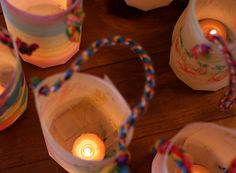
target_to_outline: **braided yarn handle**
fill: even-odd
[[[224,96],[220,101],[220,107],[224,109],[225,110],[229,110],[232,106],[233,103],[236,102],[235,96],[235,86],[236,80],[235,82],[236,72],[236,62],[232,54],[224,40],[219,36],[215,35],[208,35],[207,37],[209,41],[210,41],[218,46],[218,47],[221,51],[223,55],[227,65],[229,74],[229,87]],[[211,47],[205,44],[198,44],[200,45],[196,45],[191,51],[193,57],[197,59],[200,55],[204,55],[208,54],[211,50]]]
[[[20,38],[17,38],[16,41],[17,48],[20,53],[25,54],[30,56],[36,49],[38,49],[39,46],[38,45],[34,43],[30,45],[29,45],[21,40]],[[7,46],[11,49],[13,49],[14,45],[13,47],[13,41],[11,36],[9,32],[5,29],[1,27],[0,30],[0,42],[3,44]]]
[[[143,63],[145,69],[146,75],[146,81],[143,94],[139,103],[134,106],[131,113],[125,123],[121,126],[119,134],[118,149],[118,153],[117,157],[116,162],[122,167],[127,164],[128,158],[129,160],[129,155],[126,148],[127,147],[127,143],[126,139],[127,135],[131,129],[133,129],[137,118],[142,115],[145,111],[149,103],[152,99],[154,94],[155,80],[155,73],[153,65],[151,59],[147,53],[143,50],[142,46],[133,40],[132,39],[120,36],[113,36],[115,37],[97,40],[91,44],[91,46],[81,53],[77,59],[65,73],[63,79],[59,79],[54,85],[50,87],[46,85],[42,86],[39,90],[39,94],[46,96],[53,92],[58,91],[63,84],[70,79],[75,72],[79,72],[82,64],[88,61],[98,50],[98,48],[111,46],[118,45],[123,45],[127,47],[140,57]]]
[[[79,5],[76,5],[71,11],[68,15],[66,20],[66,24],[67,26],[65,32],[67,36],[70,40],[72,42],[79,42],[80,40],[81,29],[82,25],[85,15],[82,9]],[[67,6],[69,7],[73,5],[78,0],[67,0]]]
[[[191,166],[192,168],[192,163],[190,155],[184,150],[181,148],[173,144],[169,141],[168,140],[160,139],[159,143],[157,145],[156,149],[157,153],[164,155],[165,154],[169,154],[173,159],[177,165],[182,171],[182,173],[192,173]]]

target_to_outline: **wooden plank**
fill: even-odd
[[[178,18],[182,11],[174,6],[170,6],[163,8],[147,12],[143,12],[132,10],[123,4],[117,1],[122,1],[120,0],[115,0],[115,2],[110,0],[106,0],[102,1],[86,1],[84,6],[87,18],[85,19],[84,26],[83,41],[82,39],[83,44],[82,46],[93,41],[93,40],[98,38],[98,36],[107,37],[118,34],[124,35],[135,38],[149,50],[150,48],[150,53],[156,53],[156,51],[163,51],[168,49],[172,32],[174,26]],[[166,37],[165,33],[170,36],[170,37]],[[151,43],[157,43],[155,44],[149,44]]]
[[[35,109],[28,109],[16,123],[8,129],[0,133],[0,160],[1,162],[0,167],[0,171],[7,168],[19,166],[23,164],[28,164],[32,162],[35,162],[49,158],[46,147],[41,130],[38,119]]]
[[[177,130],[170,131],[163,133],[157,134],[132,141],[131,146],[129,147],[132,154],[132,158],[130,163],[129,164],[130,167],[133,172],[137,173],[150,172],[151,168],[151,164],[155,154],[151,153],[151,147],[155,142],[157,139],[162,138],[169,139],[175,135],[180,129],[175,129]],[[15,167],[10,168],[1,170],[0,168],[1,173],[21,173],[23,172],[32,173],[51,172],[62,173],[66,173],[66,171],[64,170],[56,163],[51,159],[46,159],[46,160],[34,162],[33,163]],[[215,123],[236,129],[236,117],[229,117],[231,118],[222,119],[215,121]]]
[[[204,92],[194,91],[177,79],[170,68],[167,66],[169,53],[166,53],[155,55],[153,59],[157,73],[157,81],[156,94],[148,112],[142,120],[138,122],[135,135],[135,138],[141,138],[147,135],[151,135],[154,133],[158,133],[172,130],[183,126],[194,121],[212,121],[221,118],[235,115],[235,107],[231,110],[227,112],[221,111],[218,107],[219,100],[223,95],[223,90],[215,92]],[[114,83],[131,105],[137,103],[142,92],[144,80],[144,76],[142,66],[138,59],[135,61],[131,61],[124,63],[115,64],[111,67],[107,67],[85,71],[94,74],[101,75],[107,72]]]
[[[157,73],[157,82],[156,95],[147,114],[138,122],[134,139],[139,139],[156,134],[181,128],[188,123],[196,121],[212,121],[221,118],[226,118],[235,114],[234,112],[235,108],[231,111],[225,113],[218,110],[217,106],[219,98],[222,94],[222,91],[216,92],[197,92],[190,89],[178,80],[174,75],[170,68],[167,68],[162,65],[168,62],[169,53],[167,52],[163,54],[154,55],[154,61],[156,65]],[[30,90],[29,97],[29,101],[30,105],[27,111],[18,122],[14,124],[11,128],[1,133],[0,134],[1,141],[7,141],[8,145],[5,143],[0,143],[1,152],[0,157],[1,162],[0,169],[28,163],[33,162],[47,158],[47,154],[40,129],[36,111],[34,105],[34,98]],[[138,101],[143,89],[144,76],[142,64],[137,58],[136,59],[120,63],[85,71],[89,73],[100,76],[107,73],[113,81],[114,83],[132,106]],[[37,74],[39,71],[27,71],[26,75],[29,81],[29,79],[32,73]],[[40,75],[48,75],[48,73],[46,74],[40,73]],[[158,63],[161,66],[158,68]]]
[[[27,165],[23,165],[18,167],[12,167],[7,169],[1,170],[0,169],[1,173],[44,173],[42,172],[49,173],[66,173],[66,171],[55,162],[51,159],[47,159],[49,160],[45,160],[32,163]]]
[[[155,156],[151,151],[151,147],[155,144],[156,140],[161,139],[159,138],[169,139],[171,138],[181,130],[181,128],[179,129],[177,129],[169,131],[162,133],[160,133],[142,138],[135,140],[133,140],[130,146],[130,149],[132,156],[130,164],[130,167],[133,172],[141,173],[143,172],[147,173],[152,171],[151,170],[152,161]],[[229,128],[232,128],[236,130],[236,116],[234,116],[224,119],[220,119],[212,122],[220,125],[225,126]]]
[[[222,112],[217,108],[218,102],[223,93],[223,90],[216,92],[197,92],[192,90],[176,78],[174,74],[168,66],[172,30],[182,10],[171,6],[147,12],[140,12],[122,5],[120,0],[91,0],[84,2],[85,9],[87,17],[83,27],[83,31],[81,49],[85,48],[93,41],[97,38],[118,34],[133,37],[142,44],[152,56],[157,72],[157,83],[156,94],[154,99],[147,114],[138,121],[133,142],[130,147],[132,154],[132,159],[130,165],[134,172],[150,172],[151,163],[153,156],[149,150],[154,141],[162,136],[163,137],[169,138],[176,134],[182,127],[189,123],[197,121],[216,121],[221,124],[231,127],[235,127],[236,121],[235,112],[235,108],[228,112]],[[29,93],[29,107],[25,114],[10,128],[0,133],[0,173],[20,173],[24,172],[31,173],[54,172],[63,173],[66,172],[50,158],[47,152],[34,103],[34,98],[31,90]],[[127,100],[130,105],[137,103],[142,92],[144,79],[143,67],[136,56],[124,48],[118,47],[101,50],[83,69],[84,72],[100,76],[100,77],[107,73],[118,89]],[[36,76],[43,78],[65,70],[73,60],[64,65],[47,69],[40,69],[24,62],[23,66],[28,84],[31,77]],[[3,15],[0,15],[0,24],[4,25]]]

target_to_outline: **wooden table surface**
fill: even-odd
[[[157,84],[155,97],[149,108],[148,112],[140,120],[137,124],[134,137],[132,143],[129,148],[132,154],[132,158],[129,165],[133,172],[142,173],[150,173],[152,160],[154,156],[150,151],[151,145],[160,137],[170,138],[188,123],[199,121],[215,122],[230,127],[236,127],[235,106],[231,111],[223,112],[217,108],[219,100],[223,93],[223,90],[216,92],[204,92],[194,91],[179,80],[177,78],[168,65],[173,27],[183,10],[185,6],[173,4],[167,7],[154,10],[147,12],[142,12],[125,6],[122,0],[84,0],[84,6],[86,14],[86,18],[83,27],[81,50],[85,48],[93,41],[98,38],[110,36],[118,34],[135,38],[150,54],[154,62],[157,75]],[[0,133],[0,173],[66,173],[63,169],[49,157],[41,130],[32,92],[30,90],[29,94],[28,109],[15,124],[6,130]],[[108,75],[131,106],[135,104],[139,99],[142,92],[144,81],[144,72],[143,67],[139,59],[128,50],[121,47],[102,49],[83,69],[86,73],[90,73],[99,76]],[[31,76],[36,76],[43,78],[65,70],[73,60],[64,65],[46,69],[41,69],[27,63],[22,63],[26,78],[29,83]],[[4,25],[3,15],[1,13],[1,25]]]

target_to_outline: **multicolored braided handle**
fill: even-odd
[[[236,74],[236,61],[233,56],[233,54],[232,54],[224,40],[219,36],[215,35],[210,35],[206,38],[209,38],[207,39],[218,46],[218,47],[221,51],[223,55],[227,65],[229,74],[229,87],[228,91],[225,92],[225,96],[221,99],[220,103],[220,107],[226,110],[230,109],[232,106],[232,104],[236,102],[235,93],[235,86],[236,80],[235,82]],[[203,44],[198,44],[200,45],[196,45],[191,51],[193,57],[197,59],[200,55],[204,55],[208,54],[211,50],[211,48],[209,45]]]
[[[116,169],[120,172],[127,172],[127,168],[125,166],[129,159],[129,155],[126,148],[127,146],[126,137],[130,130],[133,129],[137,118],[143,114],[147,108],[148,104],[152,99],[154,94],[155,80],[155,73],[151,59],[145,50],[143,50],[142,46],[132,39],[120,36],[115,36],[111,38],[106,38],[93,42],[90,47],[83,52],[81,54],[71,66],[65,73],[63,79],[60,79],[52,86],[43,85],[39,90],[39,94],[47,96],[53,92],[57,92],[61,88],[63,84],[71,78],[73,74],[80,71],[81,65],[89,60],[98,50],[98,48],[111,46],[118,45],[123,45],[131,49],[134,53],[138,55],[142,61],[145,69],[146,75],[146,81],[143,94],[139,103],[135,105],[133,109],[131,114],[126,121],[120,128],[118,146],[119,146],[118,151],[117,160],[116,158],[117,165]],[[35,81],[36,85],[40,81]]]
[[[182,173],[191,173],[192,162],[191,157],[187,152],[176,145],[171,144],[171,142],[167,140],[161,139],[160,140],[156,145],[155,148],[156,152],[162,155],[164,155],[168,153],[173,159],[178,166],[182,171]]]
[[[81,7],[79,5],[72,9],[72,11],[68,14],[66,22],[67,27],[65,32],[67,36],[70,40],[70,41],[75,42],[79,42],[80,40],[81,29],[82,23],[84,19],[85,15]],[[67,6],[69,7],[73,5],[76,1],[77,0],[67,0]]]

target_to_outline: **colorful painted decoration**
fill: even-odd
[[[199,0],[190,0],[188,6],[183,13],[176,24],[175,27],[172,38],[172,43],[170,61],[170,66],[178,78],[194,90],[209,91],[216,91],[227,86],[229,73],[226,61],[222,55],[222,52],[219,44],[215,46],[215,42],[210,41],[209,37],[217,35],[221,37],[233,57],[236,55],[235,49],[230,49],[235,46],[235,40],[232,34],[235,30],[230,21],[234,19],[234,15],[230,12],[235,10],[235,2],[231,1],[225,1],[213,0],[209,1]],[[199,54],[199,48],[202,51],[200,56],[196,59],[196,54]]]
[[[27,105],[28,90],[22,70],[18,54],[18,51],[22,51],[21,46],[23,44],[17,44],[17,43],[5,29],[1,28],[0,33],[0,90],[0,131],[4,130],[9,127],[23,114],[26,109]],[[25,48],[27,48],[23,53],[32,53],[33,50],[29,49],[27,44],[24,43]]]
[[[229,80],[229,89],[225,94],[224,98],[222,100],[221,98],[220,107],[222,108],[225,110],[226,110],[230,109],[232,105],[235,101],[235,97],[234,93],[235,89],[236,67],[236,61],[233,56],[227,45],[224,40],[220,36],[216,35],[209,35],[207,38],[212,42],[216,44],[219,48],[219,50],[221,50],[225,60],[228,68]],[[201,45],[197,45],[192,49],[190,54],[196,59],[198,59],[200,56],[201,55],[209,54],[210,50],[211,52],[211,47],[205,44],[199,44]]]
[[[64,64],[78,52],[80,46],[80,42],[82,22],[84,18],[84,14],[82,10],[82,0],[58,0],[54,1],[42,0],[38,1],[26,0],[21,0],[21,3],[18,3],[18,0],[3,0],[1,3],[2,8],[7,27],[10,33],[16,38],[21,38],[17,40],[17,44],[21,53],[20,57],[25,61],[29,63],[33,64],[39,67],[44,68]],[[37,44],[27,45],[25,43],[35,43]],[[21,39],[24,41],[23,43]],[[32,50],[34,53],[32,54]]]

